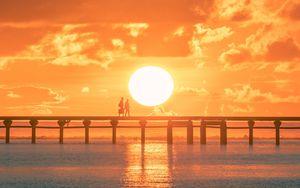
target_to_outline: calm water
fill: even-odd
[[[38,144],[34,145],[29,144],[28,141],[15,141],[11,145],[0,144],[0,187],[223,187],[295,187],[300,187],[300,141],[282,141],[281,147],[276,147],[273,140],[266,140],[256,141],[253,147],[248,146],[247,141],[231,141],[226,147],[221,147],[217,140],[209,140],[208,145],[202,146],[198,143],[192,145],[186,145],[184,141],[177,142],[170,147],[162,141],[148,143],[144,146],[130,141],[113,145],[107,141],[95,141],[88,146],[79,141],[73,140],[61,146],[54,141],[42,141]]]

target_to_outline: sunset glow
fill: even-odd
[[[120,96],[131,97],[128,88],[128,81],[134,71],[143,66],[157,66],[162,67],[172,74],[175,84],[172,98],[163,104],[164,114],[193,115],[250,115],[269,116],[276,115],[287,116],[300,115],[298,109],[300,102],[299,71],[300,44],[299,0],[279,1],[268,0],[258,1],[238,0],[212,1],[208,0],[192,1],[173,0],[169,1],[154,0],[150,3],[146,1],[93,1],[89,0],[59,1],[50,2],[29,0],[25,2],[11,3],[11,1],[0,1],[0,15],[0,91],[1,103],[0,110],[2,115],[115,115]],[[131,101],[132,115],[149,115],[156,109]]]
[[[166,188],[205,187],[224,188],[238,187],[265,188],[300,187],[300,0],[0,0],[0,187],[105,187],[151,187]]]
[[[151,66],[147,66],[139,69],[131,76],[129,83],[129,89],[132,96],[137,102],[143,105],[148,106],[155,106],[163,104],[172,94],[174,86],[173,80],[170,74],[162,68],[158,67]]]

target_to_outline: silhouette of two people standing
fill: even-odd
[[[124,105],[124,98],[122,97],[120,101],[118,107],[119,105],[119,109],[118,113],[119,111],[119,116],[130,116],[130,111],[129,100],[127,99]]]

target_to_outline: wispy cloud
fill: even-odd
[[[247,103],[261,103],[265,102],[272,103],[299,103],[300,101],[300,96],[295,96],[291,95],[285,96],[281,96],[274,94],[271,92],[262,92],[261,90],[253,88],[252,87],[251,85],[244,85],[239,87],[233,88],[225,88],[224,91],[225,97],[226,97],[234,102]]]
[[[193,27],[195,27],[194,35],[194,39],[196,39],[200,41],[200,44],[204,44],[216,42],[222,41],[224,39],[230,36],[234,33],[230,27],[226,26],[216,28],[212,28],[208,27],[203,24],[197,24]]]
[[[208,96],[209,94],[209,92],[204,88],[188,87],[180,86],[182,87],[180,87],[176,90],[179,94],[183,94],[190,95],[190,94],[198,96]]]
[[[126,23],[122,24],[116,24],[115,23],[114,28],[123,28],[129,31],[128,34],[133,37],[137,37],[142,34],[145,30],[149,28],[149,24],[147,23]]]
[[[14,56],[8,57],[2,57],[0,60],[0,69],[4,69],[9,63],[20,60],[30,60],[34,61],[36,60],[46,62],[54,65],[65,66],[73,65],[80,66],[85,66],[93,64],[98,65],[107,70],[109,66],[116,58],[126,56],[133,51],[132,50],[124,49],[124,42],[120,39],[112,39],[112,45],[116,49],[110,49],[107,47],[105,48],[99,40],[99,38],[95,32],[80,32],[76,29],[81,29],[86,27],[88,25],[82,24],[76,24],[74,25],[67,25],[63,26],[62,30],[54,33],[50,33],[45,36],[36,44],[31,45],[26,49]]]
[[[88,87],[83,87],[81,90],[82,93],[89,93],[90,92],[90,88]]]
[[[149,115],[152,116],[177,116],[178,114],[172,110],[167,110],[163,107],[165,106],[156,106],[158,107],[154,107],[152,111]]]

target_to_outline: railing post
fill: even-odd
[[[83,124],[85,128],[85,144],[89,144],[89,127],[91,123],[91,121],[86,119],[86,120],[83,121]]]
[[[200,137],[201,141],[200,141],[202,145],[206,144],[206,124],[204,120],[201,121],[200,130]]]
[[[276,145],[280,145],[280,131],[281,121],[279,120],[275,120],[274,123],[276,131]]]
[[[187,129],[187,144],[193,144],[193,123],[190,119],[188,122]]]
[[[220,127],[220,144],[222,145],[226,145],[227,143],[227,125],[225,120],[222,120]]]
[[[173,144],[173,140],[172,125],[172,121],[170,120],[168,121],[167,132],[167,143],[169,144]]]
[[[114,119],[112,121],[111,119],[112,131],[112,143],[115,144],[116,144],[116,130],[117,132],[116,128],[117,130],[118,120]]]
[[[9,144],[10,142],[10,128],[12,124],[12,120],[8,119],[4,120],[3,122],[6,128],[6,139],[5,140],[6,144]]]
[[[140,123],[141,129],[141,143],[144,144],[145,142],[145,127],[147,123],[147,121],[145,120],[140,120],[139,125]]]
[[[59,137],[59,143],[62,144],[63,144],[63,140],[64,130],[64,126],[66,123],[66,121],[64,120],[58,120],[59,130],[60,128]]]
[[[29,122],[32,128],[32,140],[31,138],[32,144],[34,144],[36,143],[36,127],[38,124],[39,123],[38,120],[34,119],[30,120]]]
[[[253,131],[255,123],[255,121],[251,120],[248,121],[249,135],[249,145],[253,145]]]

